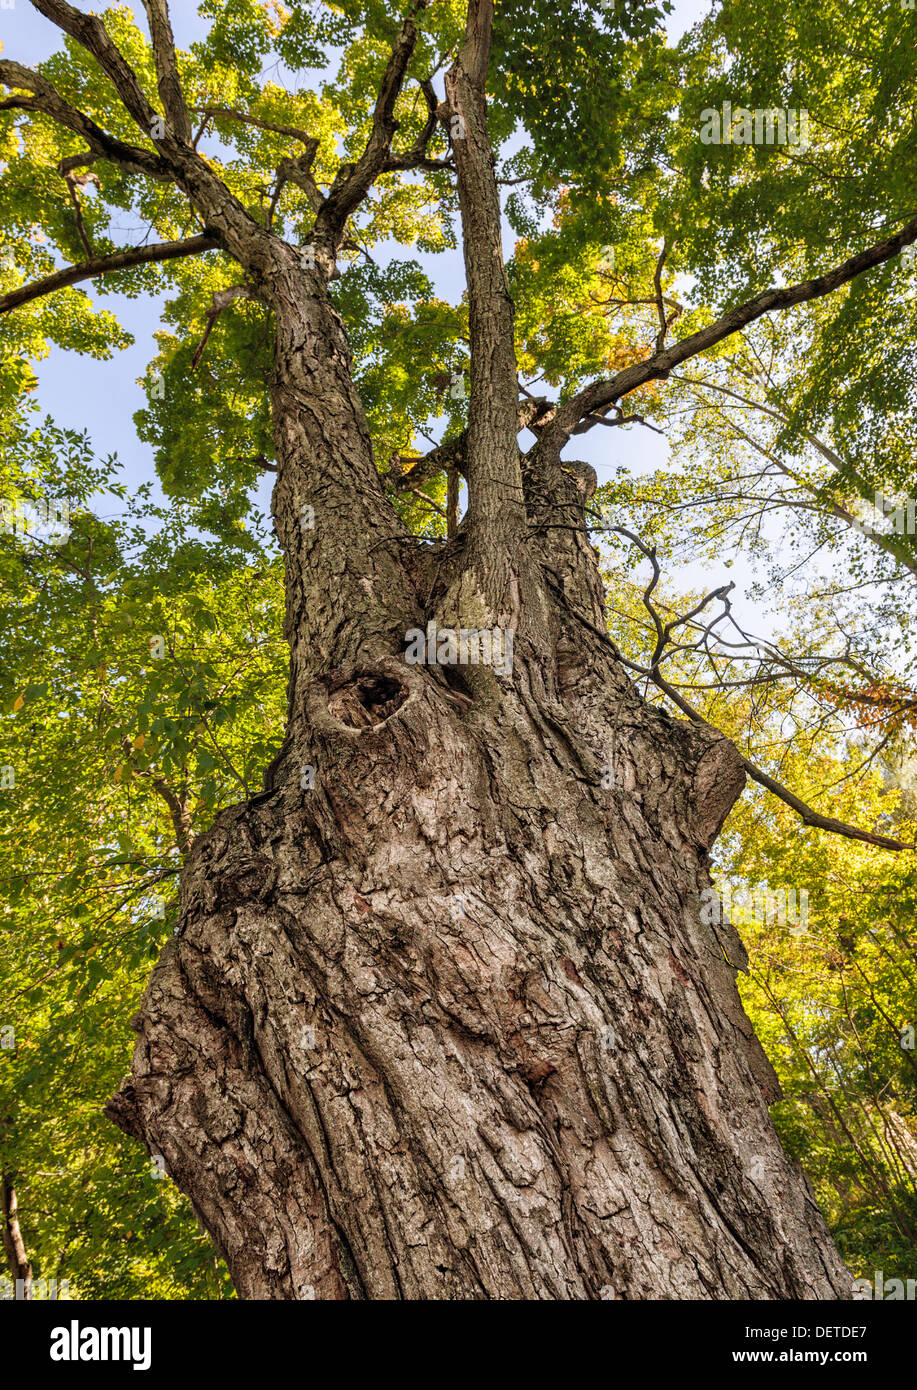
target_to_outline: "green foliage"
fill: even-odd
[[[59,545],[39,534],[0,536],[5,660],[0,682],[0,763],[15,780],[0,791],[0,871],[9,889],[0,923],[0,1023],[15,1032],[15,1048],[0,1050],[0,1159],[4,1172],[17,1174],[23,1229],[39,1277],[69,1279],[74,1298],[230,1297],[230,1286],[181,1196],[102,1115],[102,1107],[130,1066],[128,1026],[151,966],[174,926],[176,882],[186,837],[208,827],[216,811],[254,791],[282,736],[287,656],[280,629],[282,583],[278,558],[254,532],[242,547],[206,540],[195,531],[193,510],[154,507],[142,487],[114,518],[104,500],[125,500],[114,462],[95,466],[86,440],[47,425],[22,432],[4,459],[23,496],[35,496],[35,478],[71,501],[70,536]]]

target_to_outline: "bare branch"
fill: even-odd
[[[309,147],[303,155],[284,158],[277,170],[278,182],[271,206],[271,220],[284,183],[292,182],[305,192],[311,206],[315,212],[319,212],[325,204],[325,199],[311,173],[311,169],[318,147],[319,140],[307,137],[309,141]]]
[[[101,256],[60,270],[45,278],[20,287],[0,296],[0,314],[83,280],[133,267],[141,264],[167,261],[217,248],[220,243],[214,238],[204,234],[181,241],[158,243]]]
[[[424,456],[411,460],[398,459],[398,463],[411,462],[410,470],[397,471],[394,467],[385,480],[394,491],[420,484],[441,473],[454,470],[463,477],[467,477],[467,461],[468,433],[466,429],[457,436],[439,445]],[[540,416],[544,413],[553,414],[553,408],[542,398],[532,398],[517,405],[517,429],[537,429]]]
[[[657,354],[663,350],[669,325],[663,301],[662,280],[662,273],[668,250],[668,242],[665,238],[654,270],[654,278],[655,300],[660,326],[655,345]]]
[[[720,416],[731,431],[759,453],[800,488],[810,493],[832,515],[884,551],[913,574],[917,575],[917,562],[902,542],[892,533],[881,532],[867,526],[855,515],[831,498],[826,498],[822,489],[809,482],[753,437],[739,427],[725,411],[721,409]],[[674,380],[687,384],[697,391],[710,390],[726,396],[758,412],[785,424],[790,422],[788,415],[768,404],[744,395],[714,381],[673,373]],[[804,432],[802,436],[831,466],[841,478],[854,484],[860,496],[868,502],[869,486],[853,464],[844,460],[820,438],[810,432]]]
[[[611,648],[617,658],[632,670],[650,679],[693,722],[710,728],[708,721],[663,677],[659,669],[666,640],[673,628],[688,620],[691,614],[664,626],[651,597],[661,575],[654,547],[650,547],[624,528],[611,528],[625,535],[649,559],[653,573],[643,597],[645,606],[652,619],[658,637],[650,667],[642,666],[623,657],[606,633],[592,623],[575,608],[561,588],[549,580],[551,586],[578,620],[597,635]],[[747,775],[794,810],[807,825],[894,851],[913,849],[914,845],[870,831],[863,830],[817,812],[799,797],[744,756],[742,760]],[[726,598],[731,585],[711,593],[691,612],[696,615],[713,597]]]
[[[58,171],[65,180],[73,207],[79,238],[88,258],[93,258],[96,254],[90,242],[83,219],[81,206],[77,190],[91,181],[97,189],[101,186],[97,175],[89,172],[78,176],[74,169],[87,162],[91,162],[91,156],[75,156],[77,162],[74,166],[73,159],[59,161]]]
[[[428,109],[428,116],[424,127],[411,149],[401,154],[395,153],[391,154],[384,164],[384,171],[408,170],[421,167],[426,170],[454,170],[454,162],[450,159],[434,159],[426,157],[429,143],[436,129],[438,117],[438,102],[432,82],[428,77],[420,84]]]

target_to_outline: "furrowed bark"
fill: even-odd
[[[425,548],[403,529],[379,479],[342,325],[325,292],[347,219],[391,156],[395,104],[415,42],[407,20],[385,72],[364,156],[341,173],[315,220],[315,269],[249,214],[174,131],[155,155],[129,149],[121,157],[179,186],[274,317],[276,344],[271,390],[278,472],[272,509],[286,561],[286,630],[292,653],[287,739],[258,796],[225,811],[187,850],[178,931],[163,951],[140,1007],[133,1071],[108,1106],[109,1116],[159,1156],[211,1232],[243,1298],[514,1299],[845,1297],[850,1283],[801,1171],[783,1153],[767,1111],[777,1084],[740,1004],[734,977],[746,960],[737,933],[701,910],[710,847],[745,780],[737,750],[713,730],[671,720],[641,700],[601,636],[601,583],[582,523],[590,470],[559,460],[565,426],[557,411],[524,464],[520,467],[511,302],[505,288],[484,92],[491,14],[487,0],[471,0],[466,38],[447,82],[462,214],[472,327],[472,390],[465,454],[472,515],[446,545]],[[503,627],[518,638],[508,662],[414,665],[403,659],[407,627],[453,617],[469,628]],[[58,0],[32,0],[95,56],[141,127],[151,111],[137,80],[97,20]],[[115,147],[39,79],[21,99],[86,135],[92,153]]]
[[[469,543],[464,569],[444,608],[443,622],[484,628],[494,626],[519,631],[521,590],[532,587],[532,576],[524,577],[526,555],[519,549],[525,534],[525,511],[517,442],[518,391],[513,329],[514,313],[502,257],[500,207],[492,152],[487,132],[485,86],[493,22],[493,0],[469,0],[464,41],[445,81],[448,103],[445,113],[449,125],[457,177],[469,305],[470,353],[470,393],[466,453]]]
[[[777,1085],[739,1003],[734,980],[745,954],[729,923],[706,925],[700,909],[708,849],[744,778],[736,750],[718,735],[672,722],[645,706],[598,649],[555,616],[551,637],[561,656],[557,700],[549,699],[536,668],[518,668],[498,710],[475,708],[428,672],[391,658],[376,665],[406,696],[390,714],[362,706],[345,671],[312,682],[307,709],[320,772],[310,792],[288,775],[268,798],[225,812],[193,848],[183,882],[181,930],[158,964],[141,1010],[133,1073],[108,1112],[159,1154],[210,1228],[243,1296],[362,1298],[562,1299],[686,1297],[843,1297],[848,1281],[801,1172],[784,1155],[766,1111]]]
[[[144,0],[144,7],[147,15],[157,71],[157,88],[168,120],[176,137],[185,143],[191,143],[191,127],[178,72],[177,62],[167,0]]]

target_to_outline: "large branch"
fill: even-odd
[[[150,137],[158,114],[150,103],[135,73],[115,44],[101,19],[95,15],[82,13],[64,0],[31,0],[33,7],[73,38],[93,57],[112,82],[125,107],[142,131]]]
[[[316,220],[315,231],[318,238],[326,240],[334,247],[340,242],[347,220],[366,196],[379,174],[383,172],[397,126],[394,116],[394,107],[403,86],[408,64],[413,53],[417,38],[417,28],[409,17],[403,24],[385,71],[374,108],[371,131],[364,150],[356,163],[342,165]],[[427,0],[418,0],[414,13],[425,7]]]
[[[559,408],[541,443],[555,449],[561,448],[581,419],[606,407],[648,381],[663,378],[675,367],[727,338],[763,315],[826,296],[864,272],[887,261],[917,240],[917,218],[916,214],[896,234],[855,255],[824,275],[781,289],[770,288],[744,304],[729,311],[710,325],[610,378],[591,383]]]
[[[67,103],[45,77],[14,61],[0,59],[0,80],[7,88],[28,92],[31,96],[10,96],[0,101],[0,109],[20,109],[40,112],[86,140],[93,155],[110,161],[130,172],[148,175],[160,180],[172,178],[169,168],[157,154],[123,142],[107,133],[81,111]]]
[[[251,216],[208,164],[192,149],[170,138],[162,141],[163,155],[124,143],[107,134],[82,112],[68,105],[44,77],[16,63],[0,59],[0,83],[33,93],[31,97],[15,96],[0,101],[0,109],[15,108],[41,112],[84,138],[89,146],[89,154],[115,163],[126,170],[178,185],[203,216],[208,231],[228,253],[247,266],[255,259],[260,272],[268,265],[271,238]],[[88,163],[88,156],[82,154],[71,158]]]
[[[191,141],[191,125],[179,78],[174,40],[169,15],[167,0],[144,0],[144,7],[147,14],[157,74],[157,87],[166,117],[176,138],[187,144]]]
[[[469,0],[465,36],[456,60],[445,80],[462,224],[464,260],[468,287],[471,369],[467,461],[470,534],[473,548],[478,540],[490,549],[517,541],[524,533],[525,517],[517,438],[517,370],[514,345],[514,307],[509,291],[502,254],[500,203],[487,128],[485,87],[493,24],[493,0]]]
[[[217,248],[220,243],[213,237],[202,235],[179,241],[156,243],[90,259],[72,266],[66,267],[41,280],[27,284],[0,296],[0,314],[83,280],[133,267],[140,264],[165,261]]]

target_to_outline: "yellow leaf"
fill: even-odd
[[[24,704],[24,694],[20,693],[15,700],[12,709],[15,712],[22,708]]]
[[[135,750],[139,750],[143,749],[145,741],[145,736],[141,733],[134,738],[133,747]]]
[[[120,783],[123,773],[124,769],[124,765],[119,765],[116,769],[114,776],[114,783],[116,784]]]

